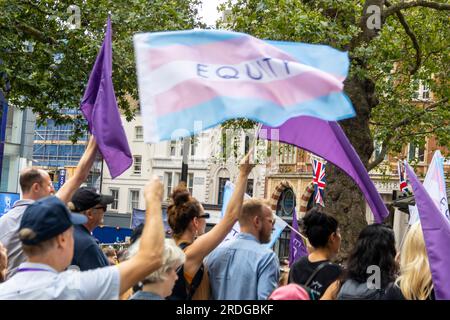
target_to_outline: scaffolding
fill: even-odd
[[[71,172],[76,167],[86,148],[88,137],[86,132],[75,144],[69,139],[74,131],[74,124],[56,125],[54,120],[47,120],[46,124],[35,126],[33,150],[33,165],[41,168],[49,172],[56,189],[59,189],[58,181],[59,169],[66,169]],[[86,182],[86,185],[99,189],[100,185],[101,167],[101,160],[96,160],[92,169]],[[71,178],[69,173],[68,178]]]

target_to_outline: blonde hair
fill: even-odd
[[[411,226],[407,234],[401,251],[400,262],[400,275],[396,281],[396,283],[400,288],[403,295],[407,300],[424,300],[429,298],[433,288],[432,278],[423,234],[420,223],[420,221]]]
[[[160,268],[149,275],[143,280],[147,283],[155,283],[164,281],[166,279],[165,276],[169,269],[182,265],[185,261],[185,254],[182,249],[178,247],[173,239],[165,239],[164,247],[163,260],[163,264]],[[132,257],[137,254],[140,244],[140,239],[139,239],[129,247],[128,252],[128,260]]]

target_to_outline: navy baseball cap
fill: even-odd
[[[27,207],[21,220],[19,231],[26,228],[33,231],[33,238],[21,239],[22,243],[26,245],[36,245],[42,242],[50,239],[62,233],[68,229],[73,225],[79,224],[83,224],[87,222],[86,216],[79,214],[74,214],[69,211],[64,203],[57,196],[51,196],[36,201]]]
[[[77,212],[82,212],[92,208],[99,204],[105,207],[109,204],[113,203],[114,199],[111,195],[106,195],[98,194],[94,188],[84,187],[80,187],[74,194],[71,201],[74,206],[72,211]]]

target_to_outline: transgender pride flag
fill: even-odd
[[[186,31],[135,34],[134,40],[141,109],[144,126],[144,141],[151,143],[188,136],[217,125],[228,119],[237,118],[247,118],[271,126],[279,126],[290,118],[301,115],[307,115],[333,121],[354,117],[355,113],[350,101],[343,92],[343,81],[347,76],[349,61],[347,53],[338,51],[328,46],[289,42],[263,41],[246,34],[219,30],[192,30]]]

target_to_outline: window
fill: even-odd
[[[295,207],[295,195],[292,189],[288,188],[283,191],[278,201],[276,214],[279,216],[291,216]]]
[[[222,130],[221,139],[221,147],[222,159],[225,160],[227,159],[227,137],[226,130]]]
[[[176,141],[170,141],[170,146],[169,150],[170,148],[169,155],[171,156],[175,156],[176,154],[176,145],[177,145]]]
[[[408,156],[408,161],[416,160],[420,162],[424,162],[425,147],[424,146],[420,146],[413,143],[410,143],[409,145]]]
[[[430,98],[430,93],[429,86],[427,85],[422,85],[421,90],[420,98],[423,100],[429,100]]]
[[[280,163],[283,164],[295,164],[296,162],[296,149],[294,146],[285,144],[280,144],[279,150],[280,158]]]
[[[177,172],[175,173],[174,174],[173,187],[179,186],[178,185],[180,182],[181,173]]]
[[[229,181],[229,178],[219,178],[218,198],[218,205],[222,205],[223,203],[223,201],[224,187],[227,181]]]
[[[134,161],[133,168],[133,174],[141,174],[142,164],[142,158],[143,157],[135,155],[137,156],[133,156]]]
[[[253,193],[254,181],[253,179],[248,179],[246,189],[246,193],[251,197],[253,197]]]
[[[170,197],[172,192],[173,184],[173,173],[171,172],[165,172],[164,175],[164,183],[166,187],[166,193],[165,197],[166,199]]]
[[[178,140],[177,144],[180,145],[180,153],[179,151],[181,158],[183,155],[184,147],[184,143],[183,138],[180,138],[180,140]],[[188,153],[189,155],[189,152]]]
[[[430,90],[429,85],[428,85],[421,80],[420,81],[416,80],[414,84],[417,89],[416,90],[414,94],[414,99],[421,100],[430,100]]]
[[[188,173],[188,184],[187,182],[188,189],[191,195],[193,194],[193,188],[194,174],[192,173]]]
[[[118,209],[118,205],[119,191],[118,189],[110,189],[111,195],[113,198],[114,199],[110,206],[111,211],[112,210],[116,210]]]
[[[195,155],[197,145],[197,141],[195,140],[198,140],[194,137],[191,137],[190,140],[190,155],[193,156]]]
[[[129,197],[129,202],[128,211],[131,213],[133,210],[133,208],[139,208],[139,190],[130,190]]]
[[[141,126],[136,126],[135,129],[135,139],[138,140],[143,140],[143,127]]]
[[[246,135],[245,138],[244,154],[246,155],[249,151],[250,145],[250,137]]]

